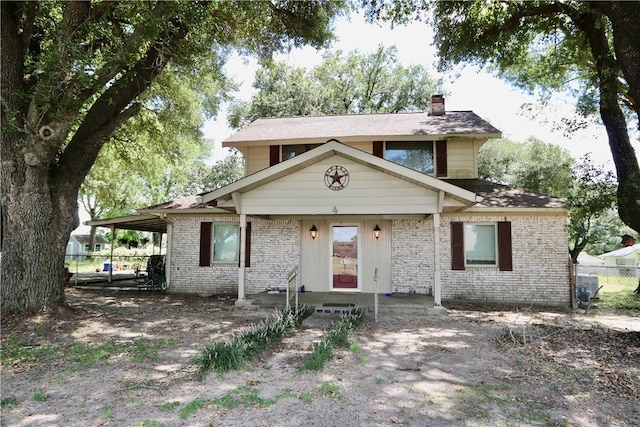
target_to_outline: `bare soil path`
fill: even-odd
[[[237,331],[270,315],[271,309],[236,309],[230,299],[150,293],[110,293],[68,289],[68,300],[75,314],[65,319],[35,318],[17,321],[2,320],[1,426],[429,426],[640,426],[640,314],[625,315],[565,313],[551,311],[484,308],[465,306],[450,307],[448,316],[434,317],[400,314],[380,314],[377,324],[369,312],[350,349],[340,350],[322,372],[300,372],[299,360],[313,348],[313,342],[322,335],[323,324],[307,324],[294,336],[286,339],[244,370],[201,378],[193,361],[204,345],[230,337]]]

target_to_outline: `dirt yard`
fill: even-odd
[[[561,312],[461,306],[451,307],[447,316],[437,317],[381,313],[377,324],[369,312],[350,349],[340,350],[322,372],[300,372],[300,359],[314,347],[308,330],[285,340],[245,370],[200,378],[194,359],[207,344],[228,338],[236,331],[270,315],[271,309],[236,309],[230,299],[190,297],[153,293],[112,293],[69,289],[68,300],[75,313],[65,319],[36,318],[18,322],[2,321],[2,426],[480,426],[640,426],[640,314],[623,316]]]

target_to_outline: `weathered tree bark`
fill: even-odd
[[[573,263],[575,264],[577,263],[577,259],[579,255],[584,249],[589,242],[587,239],[581,239],[583,238],[579,239],[574,240],[574,247],[569,249],[570,256]]]
[[[595,61],[598,78],[600,101],[600,114],[606,129],[610,148],[616,169],[618,184],[617,194],[619,215],[622,221],[636,231],[640,232],[640,167],[634,150],[629,137],[626,120],[619,103],[618,92],[618,77],[621,71],[620,66],[611,53],[608,40],[598,15],[585,13],[574,18],[575,24],[585,32]]]
[[[37,89],[24,79],[24,58],[29,47],[22,23],[28,19],[29,4],[4,2],[1,9],[1,33],[2,66],[0,72],[2,96],[2,139],[0,145],[2,225],[3,233],[1,269],[1,313],[30,313],[55,310],[65,305],[63,276],[66,245],[72,230],[78,226],[77,199],[80,186],[102,147],[119,125],[138,112],[140,106],[134,101],[151,83],[172,57],[168,47],[186,37],[187,30],[176,25],[175,31],[149,47],[146,55],[103,92],[91,106],[70,141],[65,145],[76,110],[61,103],[55,116],[39,106],[37,96],[28,101],[24,94]],[[64,14],[72,21],[68,25],[70,32],[80,16],[75,11]],[[78,12],[86,11],[86,4],[78,7]],[[60,93],[61,100],[68,93]],[[72,9],[78,5],[68,3]]]

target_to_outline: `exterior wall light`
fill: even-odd
[[[315,225],[312,225],[311,229],[309,231],[312,239],[315,239],[317,235],[318,230],[317,229]]]
[[[378,240],[381,234],[381,230],[377,223],[373,231],[375,236],[376,240]]]

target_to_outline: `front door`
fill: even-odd
[[[358,255],[357,251],[358,247],[357,241],[358,235],[358,226],[341,226],[332,226],[331,262],[332,276],[332,285],[333,289],[358,289]]]

